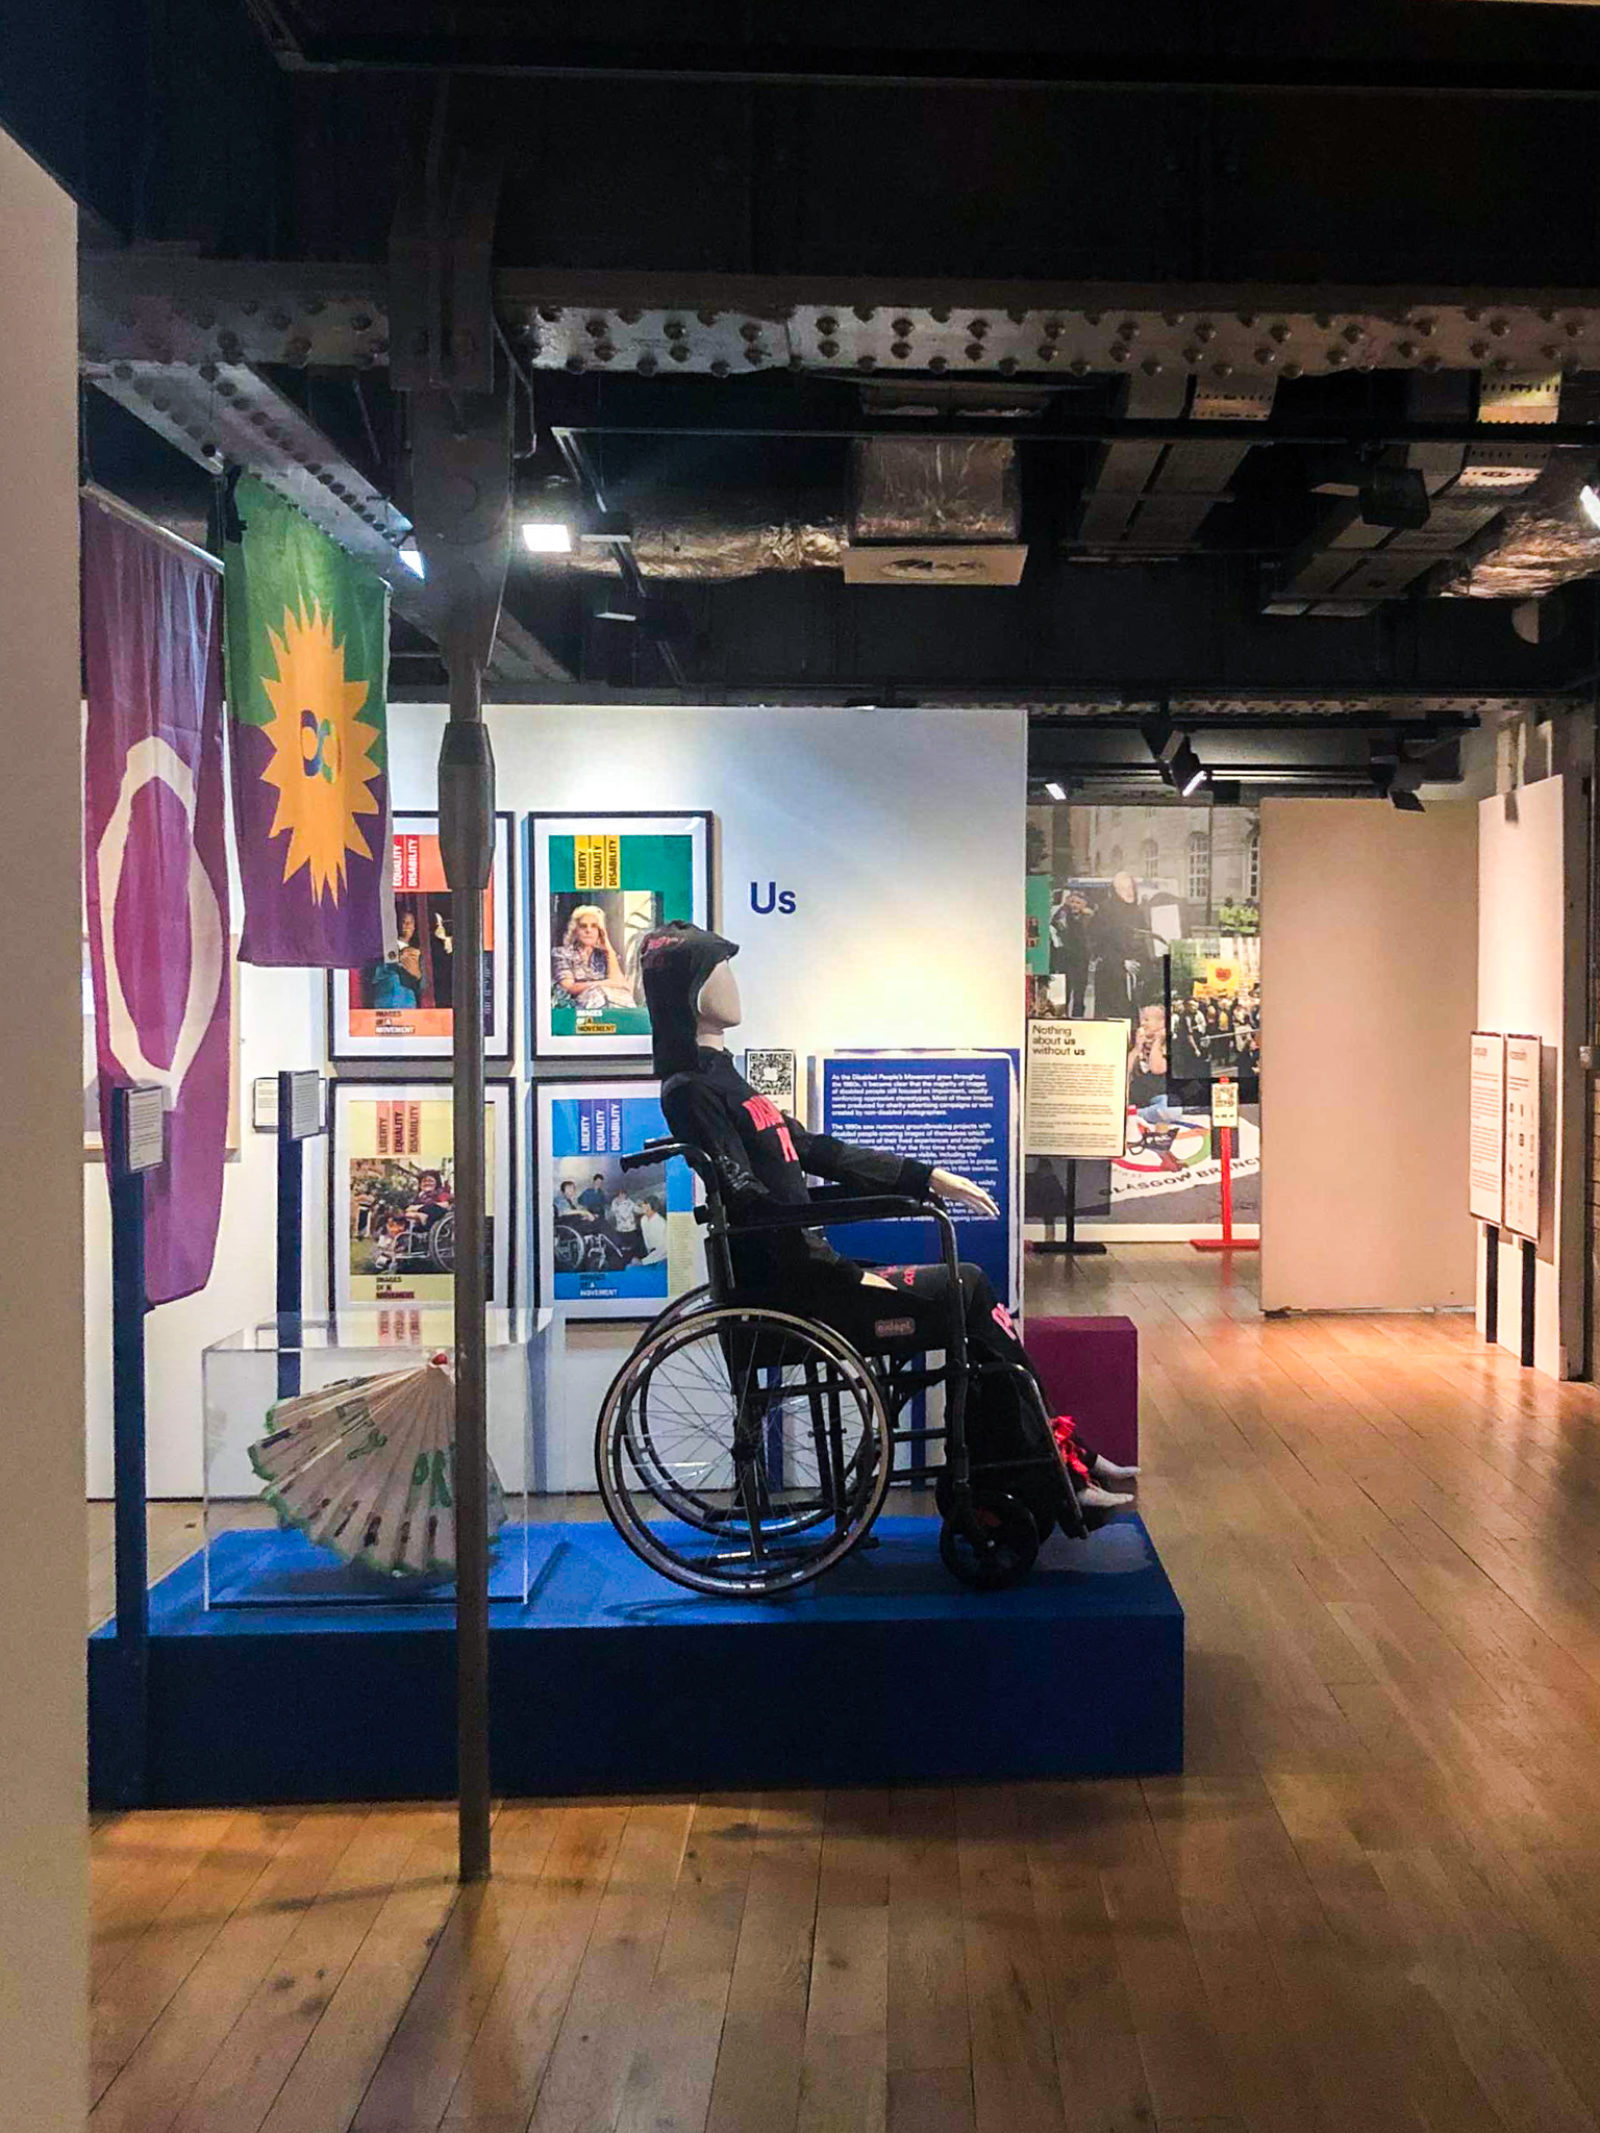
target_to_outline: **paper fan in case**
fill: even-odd
[[[447,1355],[440,1353],[418,1368],[334,1383],[320,1390],[278,1402],[268,1413],[269,1434],[249,1447],[249,1458],[280,1521],[350,1562],[395,1579],[452,1577],[456,1568],[454,1382]],[[489,1469],[489,1528],[492,1536],[507,1521],[503,1493],[491,1462]]]

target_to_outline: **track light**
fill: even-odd
[[[1141,732],[1155,760],[1162,780],[1183,798],[1190,797],[1208,782],[1208,775],[1188,737],[1165,719],[1152,719],[1141,722]]]
[[[404,543],[398,550],[398,560],[419,579],[426,577],[426,565],[421,551],[415,540]]]
[[[1416,792],[1405,789],[1391,789],[1388,796],[1393,806],[1399,811],[1420,813],[1425,812],[1424,804]]]
[[[1058,781],[1046,780],[1044,789],[1049,798],[1058,802],[1065,801],[1067,796],[1065,789]]]
[[[1592,484],[1585,484],[1579,492],[1579,504],[1585,516],[1596,529],[1600,529],[1600,493]]]
[[[1206,783],[1207,773],[1192,749],[1186,745],[1174,763],[1174,780],[1182,798],[1188,798]]]
[[[1374,527],[1419,530],[1429,523],[1431,508],[1423,475],[1417,469],[1378,465],[1366,470],[1357,492],[1360,515],[1364,523]]]
[[[520,532],[525,547],[530,553],[550,555],[571,554],[573,546],[572,528],[566,521],[525,518],[521,521]]]

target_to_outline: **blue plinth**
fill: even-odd
[[[879,1546],[861,1551],[813,1586],[778,1602],[708,1601],[667,1584],[633,1557],[607,1524],[578,1522],[532,1526],[533,1600],[493,1606],[490,1645],[494,1787],[507,1795],[671,1791],[1151,1774],[1182,1768],[1183,1613],[1140,1520],[1124,1516],[1084,1542],[1052,1541],[1027,1583],[984,1597],[956,1585],[938,1560],[936,1520],[886,1516],[874,1529]],[[446,1605],[283,1604],[204,1608],[198,1555],[151,1591],[150,1804],[173,1806],[448,1796],[454,1789],[454,1686],[451,1615]],[[303,1570],[298,1536],[239,1531],[213,1548],[213,1589],[275,1594]],[[90,1638],[91,1795],[107,1762],[111,1634]],[[520,1528],[503,1537],[521,1556]]]

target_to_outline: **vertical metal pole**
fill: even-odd
[[[145,1254],[145,1191],[143,1174],[127,1170],[127,1091],[113,1091],[109,1187],[111,1200],[116,1644],[118,1699],[111,1804],[126,1808],[144,1804],[148,1787],[149,1645],[148,1556],[146,1516],[146,1427],[145,1320],[147,1309]]]
[[[1232,1127],[1224,1126],[1219,1129],[1221,1168],[1221,1206],[1222,1242],[1226,1245],[1233,1244],[1233,1204],[1231,1171]]]
[[[1534,1243],[1524,1240],[1521,1247],[1521,1320],[1520,1361],[1524,1367],[1534,1367],[1536,1350],[1537,1248]]]
[[[1491,1345],[1496,1344],[1499,1338],[1498,1311],[1499,1284],[1500,1231],[1497,1224],[1486,1224],[1483,1230],[1485,1249],[1485,1341]]]
[[[291,1134],[294,1073],[280,1070],[278,1084],[276,1244],[276,1305],[279,1341],[277,1389],[279,1399],[297,1396],[301,1389],[301,1318],[303,1291],[303,1143]]]
[[[455,1468],[459,1843],[459,1874],[463,1882],[483,1880],[490,1872],[490,1765],[488,1735],[488,1532],[487,1528],[485,1115],[482,909],[492,861],[495,767],[482,713],[480,668],[458,642],[450,647],[450,716],[441,751],[438,776],[443,858],[452,896],[455,954],[453,997],[456,1416]]]

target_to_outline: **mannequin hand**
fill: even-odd
[[[991,1219],[999,1219],[1000,1209],[989,1193],[975,1183],[942,1169],[935,1169],[930,1180],[931,1189],[942,1198],[953,1201]]]

